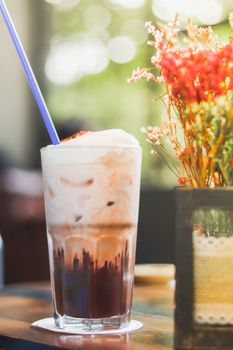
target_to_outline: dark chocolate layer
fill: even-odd
[[[128,241],[126,241],[124,251],[120,252],[111,260],[106,260],[103,264],[99,264],[98,257],[94,257],[87,251],[83,250],[82,256],[73,256],[73,266],[65,266],[65,250],[61,247],[54,251],[54,276],[55,288],[56,306],[57,312],[61,315],[65,315],[78,318],[103,318],[126,313],[130,310],[132,289],[131,282],[126,277],[130,272],[128,245]]]

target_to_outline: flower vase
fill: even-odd
[[[176,272],[175,311],[175,349],[231,349],[233,345],[233,188],[222,188],[210,189],[204,188],[198,189],[176,188],[175,193],[175,228]]]

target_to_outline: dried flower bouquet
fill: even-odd
[[[157,126],[150,126],[141,130],[147,135],[147,141],[153,145],[152,153],[156,153],[163,158],[172,171],[177,175],[179,184],[196,188],[203,187],[233,186],[233,180],[233,16],[229,16],[232,31],[228,43],[224,45],[220,44],[211,27],[205,28],[199,27],[189,20],[187,24],[187,36],[183,42],[179,39],[178,19],[177,15],[173,22],[168,25],[157,23],[156,27],[150,22],[146,22],[146,27],[152,39],[147,43],[155,48],[155,54],[151,59],[152,66],[148,68],[137,68],[128,81],[133,83],[143,78],[161,84],[165,90],[164,94],[160,96],[166,108],[167,117],[162,128]],[[177,128],[178,122],[183,130],[182,136],[183,140],[177,135]],[[171,147],[182,167],[177,167],[177,163],[171,153]]]

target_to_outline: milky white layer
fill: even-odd
[[[137,224],[140,179],[141,153],[137,139],[121,130],[108,130],[100,132],[91,132],[62,144],[57,146],[48,146],[41,151],[44,183],[46,210],[46,217],[48,224],[56,225],[61,224],[70,226],[77,225],[95,225],[124,224],[126,223]]]

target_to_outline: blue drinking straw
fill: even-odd
[[[4,0],[0,0],[0,10],[13,42],[21,62],[27,79],[30,87],[35,99],[40,111],[46,127],[52,142],[55,145],[60,143],[60,141],[53,123],[49,112],[36,79],[33,72],[28,59],[21,42],[19,37]]]

